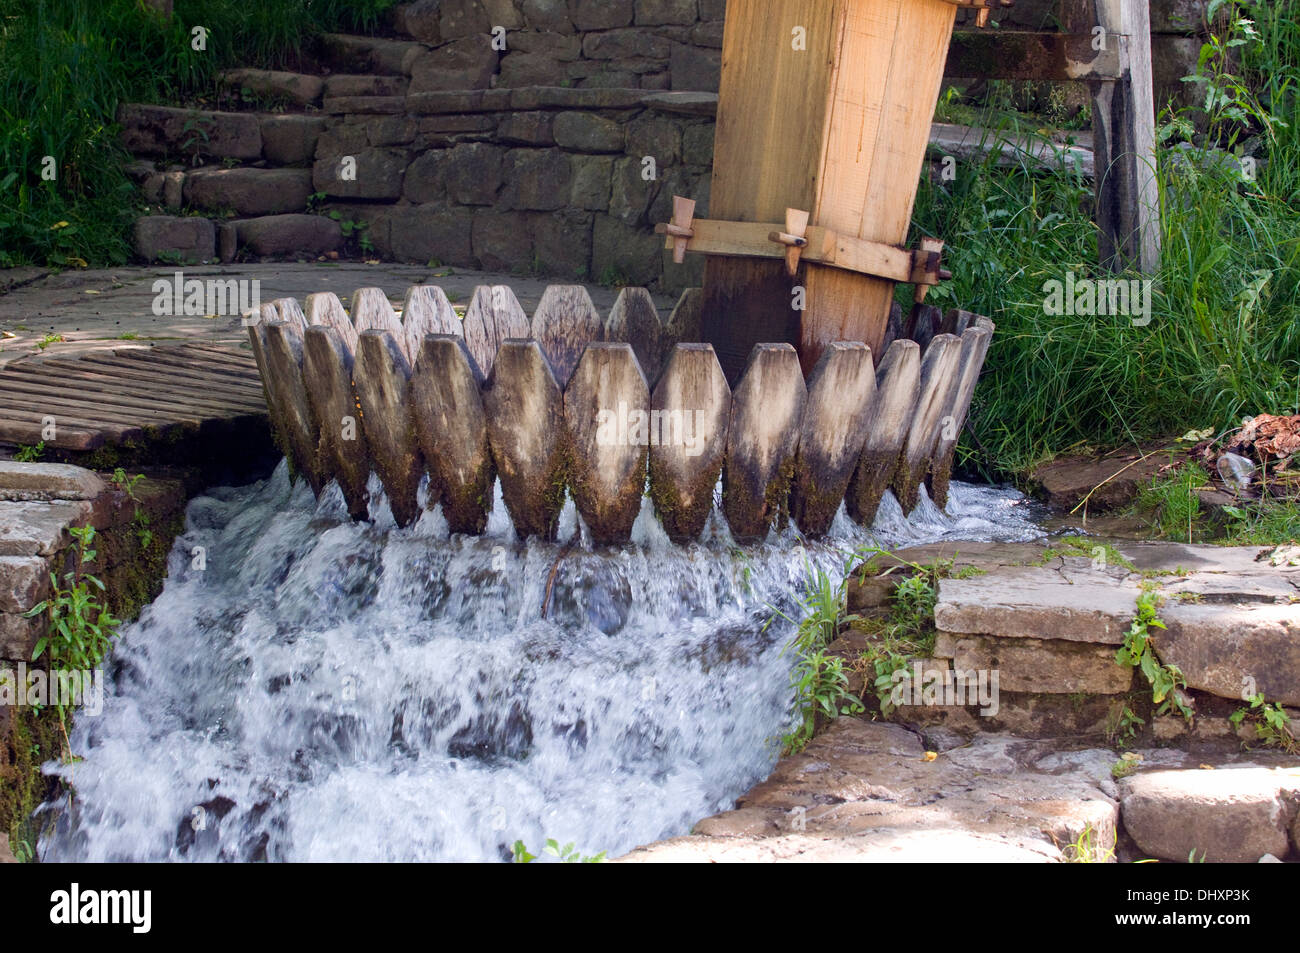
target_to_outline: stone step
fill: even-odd
[[[183,199],[188,207],[209,211],[229,211],[239,216],[262,216],[305,211],[312,191],[312,174],[310,169],[282,169],[233,168],[229,169],[204,169],[184,174]]]
[[[338,222],[324,215],[301,213],[264,215],[219,223],[207,218],[194,216],[146,216],[136,221],[134,249],[137,255],[149,262],[187,263],[191,264],[219,260],[226,263],[234,260],[240,248],[257,257],[280,259],[314,258],[341,250],[345,242]]]
[[[409,78],[402,76],[363,74],[336,74],[324,78],[324,95],[331,98],[348,97],[372,97],[405,96],[409,86]]]
[[[1100,691],[1113,680],[1107,678],[1105,657],[1121,644],[1135,616],[1142,585],[1156,586],[1162,596],[1158,616],[1167,628],[1149,630],[1161,662],[1180,668],[1189,688],[1236,700],[1262,692],[1269,701],[1300,706],[1300,567],[1282,549],[1120,545],[1121,563],[1110,562],[1106,548],[1095,549],[1096,560],[1080,556],[1055,557],[1043,566],[1002,566],[980,575],[941,580],[934,616],[941,652],[959,668],[1002,667],[1003,690],[1042,692]],[[1123,691],[1116,676],[1111,690]],[[1032,640],[1032,647],[1016,644]]]
[[[343,34],[326,34],[321,37],[320,48],[325,65],[336,72],[352,74],[374,74],[390,76],[410,76],[413,62],[428,50],[423,44],[414,40],[399,40]]]
[[[196,110],[143,104],[124,104],[119,110],[117,119],[122,126],[121,142],[128,151],[136,155],[223,158],[255,160],[262,156],[261,118],[255,114]]]
[[[133,154],[153,157],[235,159],[252,162],[264,159],[276,165],[296,165],[310,162],[315,155],[317,141],[325,130],[328,121],[324,115],[310,114],[239,113],[181,109],[141,104],[125,104],[117,116],[123,127],[120,141]],[[153,165],[140,160],[132,163],[131,173],[146,189],[162,187],[161,181],[150,181],[155,174]]]
[[[222,85],[231,89],[247,89],[258,95],[282,100],[302,106],[318,106],[327,83],[322,77],[289,72],[244,68],[226,71],[220,75],[219,80]]]
[[[770,776],[736,799],[735,808],[697,822],[691,835],[651,844],[622,858],[624,862],[835,861],[1127,862],[1147,858],[1186,862],[1193,848],[1209,862],[1300,859],[1300,768],[1286,756],[1261,753],[1190,754],[1163,747],[1133,752],[1140,772],[1116,783],[1113,772],[1121,754],[1110,747],[1082,747],[1070,733],[1033,739],[1010,733],[980,734],[967,741],[947,743],[933,733],[917,734],[898,725],[840,717],[798,754],[782,757]]]
[[[341,249],[343,245],[343,237],[340,225],[332,219],[322,215],[300,214],[282,214],[249,219],[235,223],[239,245],[254,255],[277,258],[317,257]]]

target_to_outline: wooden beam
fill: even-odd
[[[783,220],[786,208],[813,209],[823,149],[831,79],[844,11],[844,0],[808,4],[807,0],[729,0],[725,24],[710,213],[721,220],[771,223]],[[711,343],[732,386],[738,381],[756,344],[771,342],[799,342],[800,313],[792,308],[793,292],[801,280],[786,275],[784,262],[710,257],[706,265],[701,311],[701,340]]]
[[[840,234],[823,227],[809,227],[798,239],[804,243],[796,248],[774,236],[788,234],[778,231],[783,227],[774,223],[755,223],[697,219],[693,222],[690,237],[674,234],[670,227],[658,226],[657,231],[666,235],[665,248],[671,250],[684,243],[685,250],[708,255],[776,259],[786,260],[789,275],[789,257],[792,251],[800,252],[794,268],[797,274],[798,261],[813,262],[895,282],[915,282],[923,284],[936,284],[943,278],[938,269],[928,267],[928,250],[924,247],[914,252],[901,247]]]
[[[1095,36],[1091,32],[1067,33],[1051,33],[1005,30],[987,31],[958,31],[954,33],[946,62],[945,76],[950,78],[1065,81],[1084,81],[1098,79],[1119,79],[1124,73],[1129,37],[1118,34],[1108,37],[1104,48],[1098,50]]]

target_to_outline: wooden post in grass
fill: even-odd
[[[1121,76],[1117,79],[1092,80],[1089,84],[1093,102],[1093,123],[1096,178],[1096,200],[1101,264],[1114,272],[1133,267],[1145,274],[1157,273],[1160,263],[1160,200],[1156,171],[1155,116],[1149,8],[1147,0],[1067,0],[1069,18],[1085,17],[1092,6],[1093,23],[1107,40],[1121,45]]]
[[[957,8],[959,0],[730,0],[726,17],[710,211],[710,219],[741,223],[792,223],[790,212],[809,212],[811,225],[843,239],[898,245],[906,239]],[[737,381],[755,344],[784,340],[796,344],[806,374],[815,366],[829,342],[860,340],[881,356],[896,281],[857,270],[803,259],[790,274],[790,254],[772,259],[710,256],[706,267],[703,312],[703,339],[713,344],[731,382]]]
[[[1096,209],[1101,264],[1114,272],[1135,268],[1148,275],[1158,272],[1160,260],[1160,199],[1156,176],[1154,90],[1153,86],[1149,0],[1060,0],[1061,33],[1025,32],[1004,30],[957,32],[952,43],[946,71],[949,77],[1087,83],[1092,94]]]

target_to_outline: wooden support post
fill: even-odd
[[[595,544],[620,544],[628,541],[641,506],[645,487],[650,418],[650,396],[648,386],[630,344],[593,343],[585,348],[564,395],[564,416],[570,443],[569,487],[576,505],[586,523]]]
[[[468,350],[476,365],[481,379],[486,380],[491,375],[499,349],[506,340],[523,340],[531,337],[531,323],[509,286],[479,286],[475,290],[463,323],[463,330]]]
[[[800,529],[809,537],[823,536],[829,531],[855,471],[865,442],[876,390],[875,373],[870,349],[861,343],[833,342],[826,349],[809,382],[807,403],[802,424],[790,505],[791,513]]]
[[[762,539],[775,523],[785,519],[807,395],[807,390],[797,353],[790,344],[762,344],[755,347],[746,370],[733,396],[727,455],[723,473],[723,507],[733,535],[741,543]]]
[[[553,541],[565,499],[565,432],[563,397],[549,364],[536,340],[505,340],[494,357],[493,371],[482,392],[487,415],[489,439],[502,487],[504,500],[520,540],[533,536]]]
[[[710,213],[717,220],[741,222],[783,222],[787,209],[810,209],[812,223],[845,236],[896,245],[906,239],[957,6],[944,0],[731,0],[727,10]],[[754,345],[774,341],[797,343],[805,371],[811,370],[830,341],[856,340],[880,351],[893,298],[893,282],[806,260],[792,279],[782,262],[711,257],[706,264],[703,339],[714,344],[729,379],[736,382]]]
[[[1160,264],[1160,197],[1156,173],[1155,112],[1148,0],[1065,0],[1065,17],[1072,33],[1091,33],[1094,27],[1103,28],[1099,38],[1121,50],[1121,79],[1090,79],[1089,85],[1093,100],[1096,200],[1101,264],[1114,272],[1134,268],[1145,274],[1156,274]]]
[[[652,499],[665,530],[672,541],[684,543],[698,539],[712,510],[715,488],[723,467],[731,416],[731,393],[712,347],[706,344],[680,344],[675,347],[651,400],[649,473]]]
[[[874,520],[880,503],[897,467],[899,456],[910,427],[920,389],[921,348],[915,341],[899,339],[893,342],[877,369],[876,398],[871,409],[864,448],[846,497],[848,514],[859,524],[869,526]]]
[[[488,438],[487,421],[476,372],[462,337],[450,334],[424,336],[411,382],[411,422],[430,478],[429,506],[440,501],[451,532],[477,535],[484,532],[492,505],[495,471]]]

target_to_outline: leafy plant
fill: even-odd
[[[1194,714],[1185,694],[1186,683],[1179,668],[1162,664],[1155,652],[1150,633],[1152,629],[1166,629],[1165,624],[1158,618],[1158,610],[1161,600],[1158,590],[1151,584],[1145,582],[1137,599],[1137,615],[1125,634],[1123,643],[1117,651],[1116,660],[1118,664],[1139,669],[1151,687],[1153,703],[1157,705],[1157,714],[1167,714],[1175,708],[1189,721]]]
[[[138,502],[134,492],[135,487],[144,479],[144,474],[139,474],[129,477],[124,469],[119,467],[114,470],[109,482],[116,488],[123,492],[133,501]]]
[[[85,571],[85,567],[95,561],[98,552],[93,548],[96,532],[92,526],[72,528],[74,568],[60,578],[54,573],[50,573],[52,596],[35,606],[24,615],[29,619],[45,614],[48,619],[48,632],[37,640],[31,661],[39,661],[44,655],[52,669],[68,672],[87,672],[98,668],[106,656],[121,623],[99,599],[106,587],[99,579]],[[65,707],[61,702],[57,707],[66,742],[67,726]]]
[[[1130,706],[1126,705],[1121,709],[1116,711],[1107,719],[1106,736],[1108,742],[1122,749],[1127,747],[1136,739],[1139,728],[1145,724],[1145,720],[1138,716]]]
[[[1110,771],[1112,778],[1118,780],[1127,777],[1136,771],[1139,763],[1136,759],[1124,757],[1121,757],[1112,765]]]
[[[1288,715],[1281,705],[1267,702],[1264,695],[1260,693],[1250,698],[1249,707],[1237,709],[1228,719],[1236,727],[1240,727],[1248,718],[1254,725],[1257,736],[1264,746],[1280,748],[1291,754],[1300,753],[1300,749],[1295,732]]]
[[[1067,863],[1107,863],[1113,860],[1115,856],[1115,840],[1113,839],[1110,847],[1104,848],[1095,842],[1096,834],[1091,825],[1086,825],[1074,842],[1066,846],[1062,851],[1062,855]]]
[[[791,684],[796,693],[799,725],[792,731],[781,738],[782,748],[785,753],[796,753],[804,748],[814,735],[819,719],[833,720],[843,715],[859,714],[865,710],[860,700],[850,693],[848,677],[844,669],[844,658],[827,654],[826,649],[819,649],[809,654],[802,655],[796,663],[791,676]]]
[[[604,863],[608,859],[606,850],[591,856],[584,856],[572,842],[562,846],[554,839],[548,839],[542,849],[542,853],[556,858],[559,862],[569,864],[574,863],[595,864]],[[538,855],[533,854],[528,851],[522,840],[517,840],[512,847],[513,863],[532,863],[538,859]]]
[[[43,457],[45,450],[45,445],[43,441],[33,446],[23,445],[19,445],[17,451],[14,456],[15,461],[20,462],[37,462]]]
[[[860,701],[850,693],[842,658],[829,655],[826,650],[842,626],[856,620],[858,616],[847,613],[847,577],[837,582],[822,568],[812,566],[805,557],[805,589],[799,600],[801,614],[797,621],[775,607],[767,625],[779,617],[797,625],[796,633],[781,653],[793,652],[796,656],[789,683],[795,692],[794,707],[798,722],[795,728],[781,738],[782,751],[792,753],[801,750],[814,735],[819,718],[833,719],[842,715],[863,711]]]

